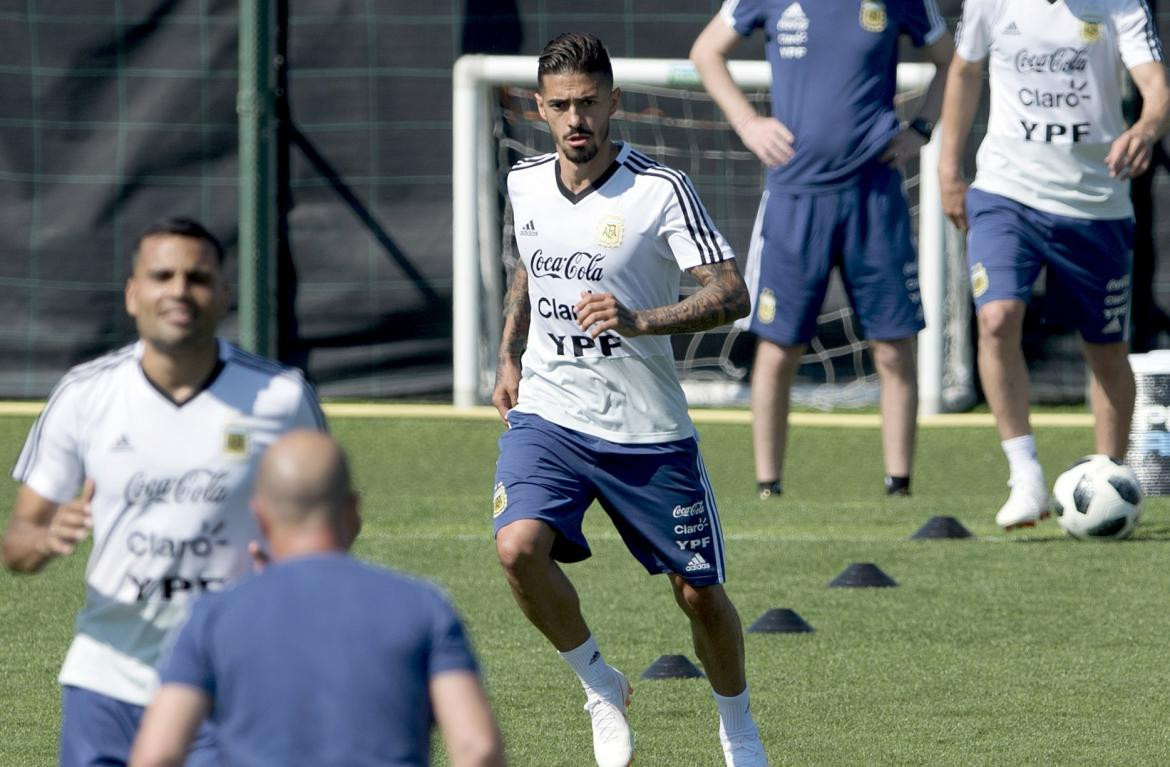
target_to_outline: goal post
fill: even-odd
[[[452,147],[453,241],[452,288],[454,403],[458,408],[481,404],[490,388],[501,329],[501,302],[504,292],[501,264],[504,233],[500,212],[501,177],[497,152],[499,121],[493,118],[492,96],[502,85],[533,89],[539,60],[533,56],[495,56],[474,54],[462,56],[455,64],[453,75]],[[954,269],[948,268],[948,237],[937,186],[938,130],[935,139],[923,149],[920,166],[918,224],[919,284],[927,325],[919,338],[919,393],[921,414],[933,414],[947,408],[948,346],[963,339],[966,330],[947,332],[945,314]],[[668,88],[686,99],[705,98],[697,72],[688,60],[613,58],[614,85],[630,90],[640,87],[651,89],[653,99]],[[765,105],[772,71],[766,61],[729,61],[732,78],[744,89],[758,94]],[[898,87],[899,93],[924,91],[935,69],[931,64],[899,64]],[[751,162],[758,173],[758,165],[735,140],[741,164]],[[724,228],[719,216],[713,211],[717,226]],[[762,188],[757,182],[754,192],[757,199]],[[538,151],[551,151],[551,141]],[[712,206],[700,185],[705,202]],[[720,128],[730,131],[724,120]]]

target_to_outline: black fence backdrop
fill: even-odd
[[[325,396],[447,398],[451,387],[451,70],[456,57],[467,52],[536,54],[553,35],[569,29],[598,33],[614,56],[683,58],[694,37],[720,6],[716,0],[598,0],[586,6],[565,0],[456,0],[421,4],[392,0],[274,0],[279,101],[275,133],[278,209],[274,255],[277,266],[277,355],[305,369]],[[238,4],[225,0],[0,0],[0,379],[0,397],[43,397],[67,367],[133,340],[133,327],[121,306],[134,235],[156,217],[181,214],[198,217],[223,239],[229,253],[228,274],[236,274],[238,187],[236,102]],[[1170,299],[1170,275],[1158,268],[1150,282],[1162,303]],[[762,56],[760,35],[740,47],[739,56]],[[1154,178],[1154,198],[1168,197],[1163,172]],[[1170,240],[1170,223],[1155,224],[1155,242]],[[939,3],[953,24],[959,2]],[[236,337],[235,314],[224,325],[225,336]]]

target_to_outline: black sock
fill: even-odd
[[[910,476],[900,476],[886,475],[884,481],[887,496],[888,495],[901,495],[906,496],[910,495]]]
[[[782,483],[778,480],[772,480],[770,481],[761,481],[757,483],[758,495],[760,499],[766,499],[775,496],[780,496],[782,493]]]

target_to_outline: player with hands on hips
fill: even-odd
[[[756,477],[760,499],[781,496],[791,390],[807,344],[812,341],[833,268],[838,268],[863,335],[869,342],[880,384],[881,436],[887,494],[908,495],[916,433],[917,381],[914,342],[923,320],[917,284],[917,259],[911,239],[909,210],[898,170],[915,157],[932,133],[953,45],[935,0],[902,0],[886,3],[851,0],[728,0],[695,40],[690,55],[704,86],[746,146],[769,168],[745,272],[754,307],[750,320],[738,324],[758,336],[750,386]],[[764,30],[766,58],[772,69],[771,116],[760,115],[731,78],[728,55],[757,28]],[[901,126],[894,108],[899,44],[905,34],[937,67],[913,119]]]

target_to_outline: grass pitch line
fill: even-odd
[[[325,402],[322,407],[329,418],[388,419],[499,420],[495,408],[488,406],[464,407],[439,404],[365,403]],[[875,413],[847,413],[843,412],[823,413],[797,412],[790,415],[790,423],[795,426],[850,428],[879,428],[881,418]],[[920,417],[918,423],[922,428],[951,427],[994,427],[994,420],[990,413],[962,413]],[[699,424],[751,424],[750,410],[742,409],[702,409],[691,410],[692,419]],[[1092,426],[1092,416],[1087,413],[1033,413],[1030,420],[1034,425],[1044,427],[1071,427],[1086,428]],[[43,407],[43,401],[7,401],[0,403],[0,416],[37,416]]]

